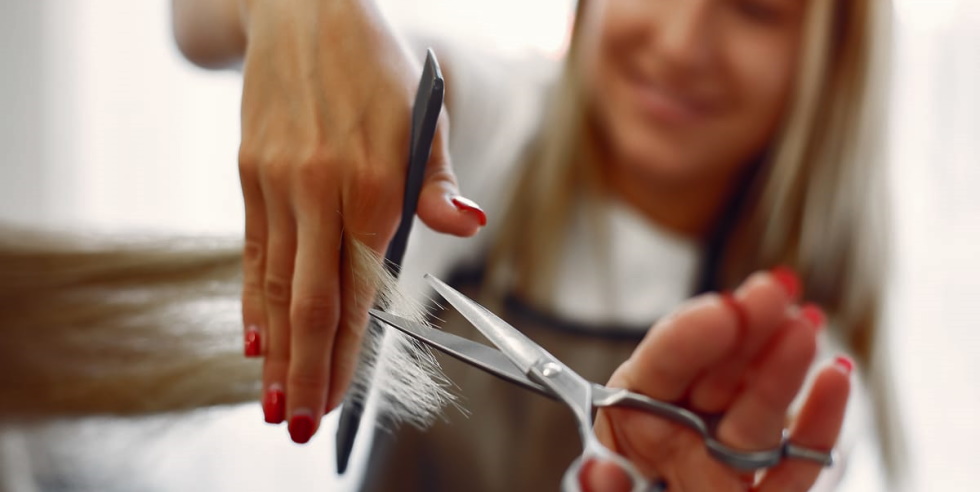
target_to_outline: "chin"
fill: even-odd
[[[665,184],[688,182],[696,178],[704,171],[705,167],[694,151],[694,148],[653,136],[646,135],[641,137],[637,136],[621,142],[620,148],[621,162],[629,173],[638,176]]]

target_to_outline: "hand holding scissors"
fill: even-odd
[[[385,313],[371,312],[375,317],[469,363],[501,377],[567,403],[577,418],[584,453],[567,469],[562,489],[577,490],[600,474],[621,479],[625,490],[712,490],[744,490],[757,479],[756,471],[767,470],[757,485],[763,490],[807,490],[822,467],[831,464],[831,452],[842,420],[849,385],[846,364],[836,364],[821,370],[791,432],[783,430],[787,408],[800,388],[815,351],[815,333],[820,321],[795,307],[794,295],[782,289],[772,274],[756,274],[732,296],[705,296],[658,324],[612,378],[609,384],[633,390],[602,386],[587,381],[484,308],[433,278],[433,287],[501,350],[433,329],[415,325]],[[594,433],[591,418],[592,409],[606,407],[599,413]],[[651,487],[646,477],[658,478]],[[685,401],[685,407],[670,402]]]

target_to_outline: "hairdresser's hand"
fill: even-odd
[[[827,451],[834,446],[842,423],[849,390],[850,361],[842,358],[820,370],[799,414],[789,420],[788,407],[799,391],[815,355],[816,335],[824,321],[821,312],[811,305],[802,309],[795,307],[796,284],[789,275],[755,274],[730,297],[712,295],[699,298],[660,323],[612,377],[608,385],[627,388],[658,399],[681,402],[697,411],[721,415],[716,436],[725,444],[741,450],[767,450],[780,445],[782,428],[791,421],[791,442]],[[746,491],[753,485],[753,474],[741,473],[710,457],[699,436],[681,426],[643,412],[626,409],[606,409],[598,413],[595,428],[601,442],[634,462],[645,475],[666,480],[669,491]],[[821,469],[820,464],[788,459],[760,476],[752,491],[808,491]],[[629,481],[612,463],[593,463],[585,469],[581,478],[587,491],[629,491]]]
[[[422,53],[407,55],[369,0],[243,0],[242,20],[247,40],[244,67],[240,169],[246,219],[243,309],[247,353],[265,356],[263,385],[265,420],[275,423],[288,420],[292,439],[304,443],[316,432],[321,415],[339,404],[351,380],[369,308],[374,297],[370,282],[359,282],[353,264],[352,241],[359,241],[382,255],[398,224],[407,162],[411,108],[421,72]],[[444,117],[437,134],[418,208],[418,216],[434,230],[462,236],[474,235],[485,220],[481,211],[460,199],[447,154],[447,123]]]

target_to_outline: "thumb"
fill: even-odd
[[[427,166],[426,173],[418,203],[417,214],[424,223],[436,231],[463,237],[468,237],[477,233],[481,227],[486,225],[487,219],[486,215],[479,205],[461,195],[448,153],[448,126],[444,113],[433,142],[433,148]]]
[[[633,485],[631,480],[624,470],[613,462],[602,460],[591,460],[583,464],[579,477],[581,489],[586,492],[627,492],[631,490]]]

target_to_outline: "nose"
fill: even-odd
[[[656,47],[663,59],[679,66],[692,69],[705,66],[710,60],[712,48],[712,35],[710,31],[710,0],[683,0],[668,2],[664,7],[662,22],[659,29],[659,35],[655,38]]]

